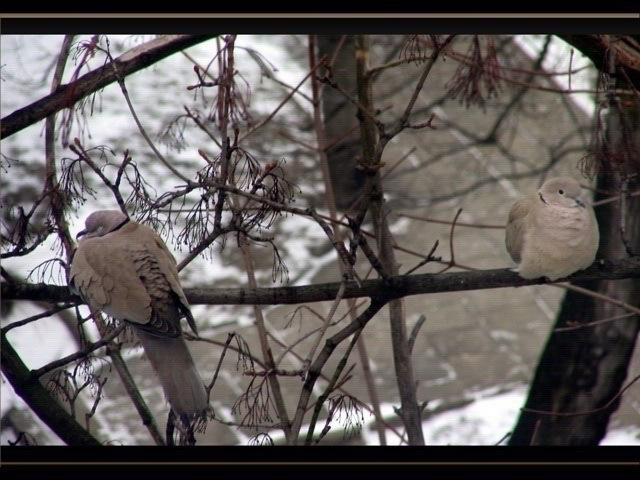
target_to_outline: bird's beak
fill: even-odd
[[[581,199],[577,198],[576,200],[575,198],[575,203],[581,207],[582,208],[586,208],[586,206],[584,202]]]
[[[86,229],[81,231],[76,235],[76,240],[79,239],[79,238],[87,233],[87,230]]]

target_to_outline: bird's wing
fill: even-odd
[[[144,248],[155,260],[157,268],[166,282],[168,282],[172,292],[176,295],[178,302],[177,306],[179,310],[186,318],[193,331],[197,334],[197,328],[190,310],[190,306],[183,291],[180,281],[175,258],[171,253],[162,239],[156,232],[147,226],[137,224],[133,234],[137,243],[144,246]]]
[[[167,267],[166,253],[156,245],[157,234],[150,229],[139,231],[140,225],[132,223],[103,237],[89,238],[81,242],[74,256],[70,274],[70,280],[88,304],[95,309],[102,310],[114,318],[126,320],[151,333],[163,336],[177,336],[181,333],[179,321],[182,316],[182,293],[173,261],[173,271]],[[180,294],[174,291],[176,283]]]
[[[83,240],[78,247],[73,258],[70,273],[70,281],[88,305],[94,309],[101,310],[115,318],[142,324],[148,323],[152,312],[151,299],[133,266],[129,251],[116,244],[108,237],[99,237]]]
[[[506,246],[507,250],[514,262],[520,263],[522,250],[526,233],[526,227],[530,210],[532,206],[532,198],[529,196],[524,196],[517,200],[511,209],[509,213],[506,229]]]

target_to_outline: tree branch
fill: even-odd
[[[116,75],[112,64],[108,63],[102,67],[91,71],[74,82],[61,86],[49,95],[2,118],[0,129],[0,138],[4,139],[25,128],[65,108],[71,108],[76,102],[116,81]],[[114,60],[120,74],[123,78],[147,67],[177,52],[212,38],[217,35],[165,35],[130,50]]]
[[[389,277],[390,286],[381,279],[363,281],[360,288],[354,283],[347,283],[343,299],[382,296],[390,299],[413,295],[538,285],[589,280],[620,280],[630,278],[640,278],[640,258],[636,257],[609,261],[601,260],[585,270],[551,283],[543,278],[535,279],[524,279],[508,268],[437,274],[431,273],[407,276],[405,275]],[[188,301],[193,305],[265,305],[298,304],[334,300],[340,287],[340,282],[303,286],[290,286],[270,288],[188,288],[184,289]],[[20,300],[82,303],[78,297],[70,293],[67,287],[47,284],[12,284],[2,281],[0,292],[3,300]]]
[[[5,336],[1,336],[1,364],[3,373],[18,395],[27,403],[40,419],[68,445],[95,446],[101,446],[100,442],[78,423],[70,414],[66,412],[41,383],[38,379],[31,377],[28,369]]]

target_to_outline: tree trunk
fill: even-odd
[[[363,156],[356,106],[352,103],[339,91],[326,85],[322,95],[322,104],[326,144],[330,147],[326,151],[332,185],[334,189],[336,206],[343,211],[349,209],[360,197],[363,193],[366,180],[366,174],[356,169],[355,158]],[[356,62],[354,40],[354,35],[346,35],[332,65],[333,79],[346,92],[354,99],[357,93],[356,76]],[[328,55],[329,62],[334,57],[337,47],[341,43],[342,35],[317,35],[319,56]]]

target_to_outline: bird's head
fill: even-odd
[[[541,201],[546,204],[571,208],[576,207],[586,208],[586,206],[580,195],[582,188],[576,180],[568,177],[556,177],[547,180],[538,191],[539,196]]]
[[[79,232],[76,236],[77,239],[84,235],[84,239],[103,236],[119,228],[125,223],[129,221],[128,217],[120,211],[116,210],[102,210],[91,213],[85,221],[85,229]]]

